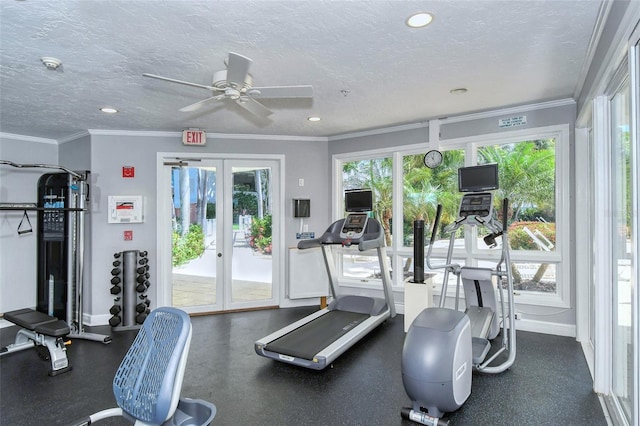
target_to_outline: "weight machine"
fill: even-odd
[[[38,201],[34,203],[0,203],[0,211],[24,211],[23,221],[29,211],[36,211],[38,216],[37,243],[37,299],[36,310],[24,309],[5,313],[3,318],[24,328],[18,332],[15,343],[0,350],[2,355],[36,346],[46,346],[49,350],[52,363],[51,375],[70,369],[66,357],[63,337],[76,338],[96,341],[108,344],[111,340],[111,336],[85,332],[83,324],[83,304],[84,238],[85,215],[89,198],[88,187],[89,171],[74,171],[62,166],[42,164],[20,164],[0,159],[0,164],[18,168],[41,168],[61,171],[42,175],[38,182]],[[18,233],[30,232],[19,227]]]

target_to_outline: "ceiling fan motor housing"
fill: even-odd
[[[225,89],[228,87],[227,78],[227,70],[221,70],[213,73],[213,81],[212,86],[221,89]],[[252,76],[249,74],[247,74],[244,83],[241,87],[235,88],[243,92],[250,88],[252,84]]]

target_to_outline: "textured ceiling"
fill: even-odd
[[[192,127],[218,133],[311,136],[330,136],[510,106],[574,97],[583,80],[589,52],[589,45],[601,5],[600,0],[352,1],[270,1],[178,1],[0,0],[0,132],[61,140],[91,129],[158,131],[178,131]],[[259,121],[233,102],[223,100],[191,113],[178,112],[180,108],[211,96],[207,90],[142,77],[145,72],[207,85],[211,83],[213,72],[225,69],[224,61],[231,50],[254,60],[251,70],[255,86],[310,84],[314,89],[314,100],[294,99],[263,100],[263,104],[274,112],[268,121]],[[424,9],[436,15],[430,27],[412,30],[403,23],[410,14]],[[52,72],[39,59],[46,56],[58,58],[63,66]],[[106,115],[98,109],[107,105],[119,109],[119,114]],[[469,89],[465,95],[452,95],[449,90],[461,87]],[[312,114],[323,118],[314,124],[305,119]]]

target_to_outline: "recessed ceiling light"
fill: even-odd
[[[317,122],[321,120],[321,117],[317,116],[311,116],[307,118],[307,120],[313,122]]]
[[[466,93],[469,90],[465,88],[456,88],[451,90],[450,89],[450,94],[457,95]]]
[[[428,25],[432,22],[433,18],[433,14],[426,12],[418,12],[408,17],[406,21],[406,25],[412,28],[419,28],[424,27]]]
[[[112,107],[103,107],[99,109],[101,111],[108,114],[113,114],[118,112],[118,110]]]

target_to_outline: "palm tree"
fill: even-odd
[[[521,212],[526,207],[534,206],[538,211],[552,211],[555,217],[555,140],[545,139],[546,140],[528,141],[506,145],[485,147],[479,150],[479,164],[498,163],[500,188],[498,192],[501,198],[509,199],[511,210],[510,217],[517,221]],[[550,264],[542,263],[532,278],[533,282],[539,283]],[[511,265],[515,280],[518,284],[522,280],[514,265]]]

